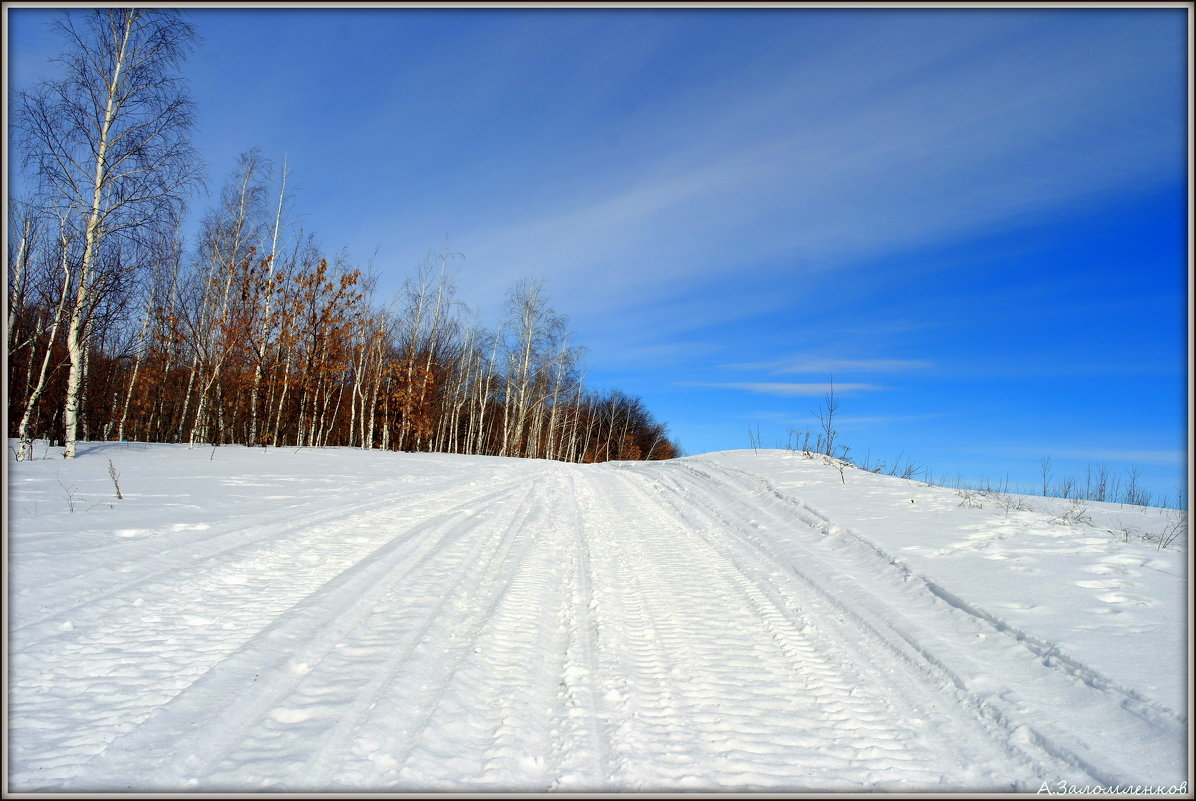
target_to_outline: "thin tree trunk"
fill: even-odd
[[[25,408],[18,429],[19,446],[17,460],[21,461],[32,457],[31,423],[38,404],[46,389],[48,369],[50,363],[59,326],[62,319],[69,292],[71,277],[68,256],[68,241],[64,239],[63,244],[62,266],[64,277],[60,298],[52,319],[45,353],[36,384],[28,394]]]
[[[278,447],[280,439],[280,433],[283,410],[284,409],[286,397],[288,393],[290,372],[285,362],[282,366],[283,376],[283,383],[279,398],[278,404],[275,417],[272,445]]]
[[[124,432],[129,408],[136,384],[137,378],[143,361],[148,328],[154,304],[155,293],[152,285],[137,343],[135,359],[126,394],[118,427],[117,440],[124,441]]]
[[[10,363],[12,361],[16,350],[17,327],[16,318],[23,304],[28,256],[32,234],[32,220],[26,219],[23,224],[21,240],[18,247],[10,293],[8,315],[8,339],[7,344]]]
[[[258,396],[264,371],[264,365],[267,348],[266,340],[271,320],[273,293],[273,279],[277,254],[277,245],[284,201],[287,175],[286,159],[284,155],[278,206],[273,230],[265,283],[266,289],[264,308],[259,334],[261,353],[256,365],[251,392],[251,417],[249,438],[251,446],[257,444],[258,410]]]

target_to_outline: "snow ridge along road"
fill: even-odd
[[[838,471],[785,454],[715,454],[661,463],[574,465],[540,461],[348,451],[269,452],[223,447],[218,457],[171,446],[97,446],[76,463],[10,463],[10,791],[700,791],[771,790],[1038,791],[1043,784],[1175,786],[1186,780],[1187,716],[1166,694],[1106,675],[1071,648],[987,608],[977,588],[931,575],[884,542],[884,518],[872,533],[822,510]],[[120,459],[128,504],[101,503],[78,513],[59,508],[64,469],[82,492],[103,492],[84,472]],[[897,490],[928,505],[949,491],[862,473],[856,497],[873,501]],[[1166,666],[1184,682],[1184,665]]]

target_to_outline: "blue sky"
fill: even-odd
[[[186,66],[200,123],[195,137],[215,192],[244,150],[254,147],[292,171],[294,220],[363,267],[372,258],[385,297],[432,249],[463,253],[454,263],[461,298],[491,319],[514,280],[534,272],[586,348],[588,382],[640,395],[691,453],[748,446],[747,428],[759,426],[764,446],[783,444],[789,427],[810,428],[825,385],[833,379],[841,402],[839,436],[857,458],[912,459],[942,478],[1038,483],[1039,458],[1050,455],[1058,477],[1102,462],[1123,473],[1133,464],[1156,495],[1174,496],[1186,480],[1188,191],[1187,8],[815,9],[191,9],[204,41]],[[10,87],[51,75],[59,43],[45,30],[46,9],[8,7]]]

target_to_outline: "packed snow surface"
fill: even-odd
[[[834,465],[785,451],[724,452],[659,463],[572,465],[547,461],[369,451],[89,444],[70,462],[42,443],[33,462],[9,462],[9,791],[831,791],[836,790],[991,791],[1121,786],[1180,787],[1187,777],[1186,537],[1163,549],[1137,535],[1165,530],[1175,512],[1094,502],[1079,514],[1063,501],[1027,498],[1030,508]]]

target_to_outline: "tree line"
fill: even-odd
[[[578,462],[673,458],[680,449],[637,396],[585,387],[580,366],[582,349],[572,343],[566,319],[551,308],[539,281],[521,280],[506,295],[501,324],[488,330],[456,299],[448,253],[429,254],[392,300],[376,298],[377,276],[352,265],[345,254],[324,254],[312,234],[288,224],[288,170],[277,170],[255,149],[242,154],[211,209],[201,218],[193,247],[181,241],[186,197],[202,179],[189,137],[194,115],[178,73],[197,32],[178,12],[167,9],[95,9],[81,26],[71,14],[59,19],[65,77],[15,95],[14,138],[33,190],[9,203],[7,326],[9,436],[18,439],[18,458],[28,458],[33,439],[61,440],[70,459],[79,440],[131,440],[262,446],[340,446],[544,458]]]

